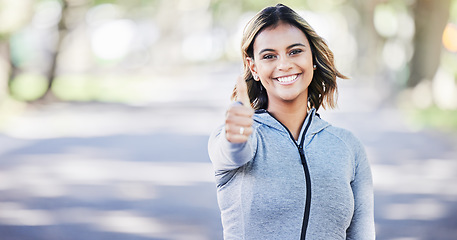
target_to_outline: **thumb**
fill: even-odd
[[[236,100],[241,102],[244,106],[249,107],[251,107],[247,86],[246,82],[242,76],[240,76],[237,78],[236,89]]]

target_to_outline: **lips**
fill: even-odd
[[[291,75],[282,77],[274,78],[280,83],[278,84],[284,85],[288,85],[294,83],[296,81],[297,81],[299,74],[293,74],[295,75]]]

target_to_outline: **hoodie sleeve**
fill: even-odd
[[[243,143],[232,143],[227,140],[225,136],[225,130],[224,125],[215,130],[211,135],[209,139],[208,146],[208,152],[213,165],[216,172],[233,170],[238,168],[242,166],[251,160],[252,160],[255,154],[256,139],[255,134],[256,136],[255,130],[250,136],[247,142]]]
[[[375,239],[374,209],[373,190],[373,185],[371,169],[364,149],[360,142],[357,141],[355,156],[355,166],[354,179],[351,183],[351,185],[354,197],[354,212],[352,220],[347,232],[347,239],[350,240],[361,240],[359,239],[370,240]]]

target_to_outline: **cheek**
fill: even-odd
[[[257,71],[259,75],[263,76],[267,76],[269,75],[273,72],[274,68],[275,67],[271,66],[273,64],[258,64],[257,67]]]
[[[264,88],[267,89],[269,88],[270,82],[263,80],[265,78],[260,77],[262,78],[259,80]]]
[[[310,67],[312,68],[313,66],[313,59],[311,54],[305,56],[301,59],[301,63],[303,66]]]

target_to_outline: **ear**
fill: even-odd
[[[259,81],[257,70],[254,59],[249,57],[247,57],[246,60],[249,66],[249,68],[251,72],[251,73],[254,77],[254,80]],[[258,77],[255,77],[256,76]]]

